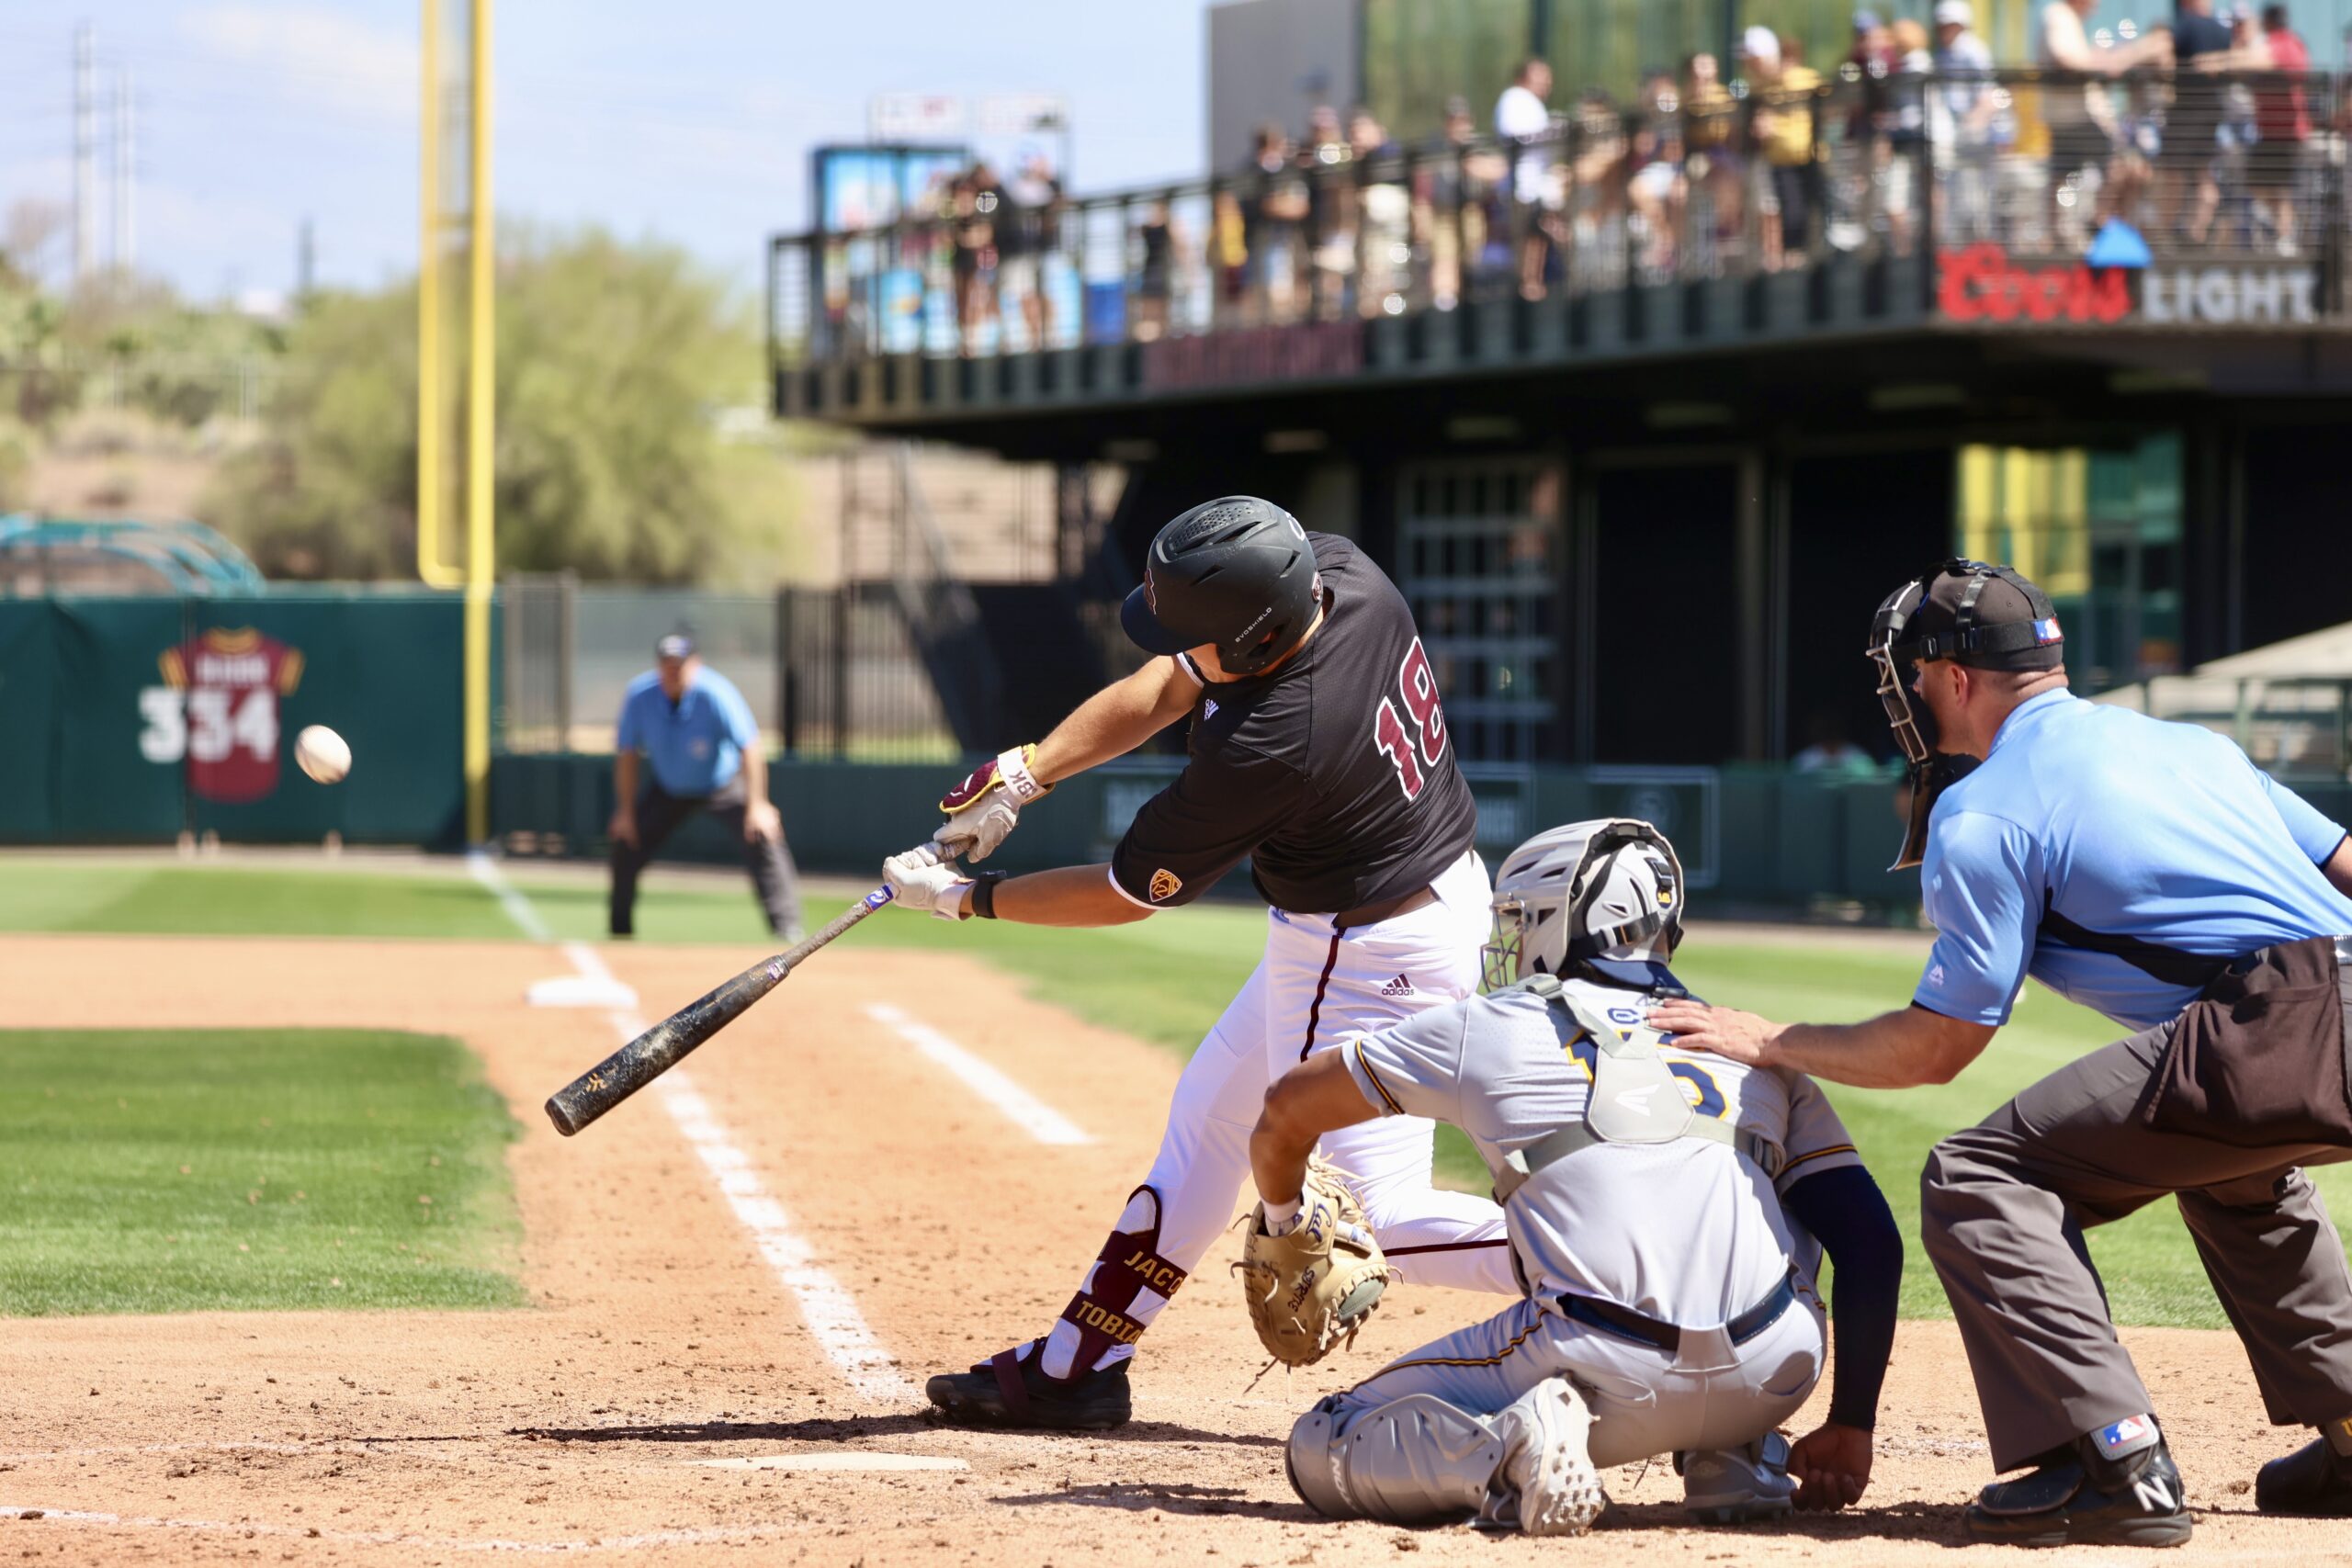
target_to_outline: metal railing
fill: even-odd
[[[1243,173],[1022,209],[999,186],[967,177],[942,185],[898,222],[865,231],[779,237],[770,246],[770,349],[779,369],[883,355],[985,356],[1449,310],[1462,304],[1803,269],[1832,256],[1902,256],[1985,244],[2051,259],[2082,259],[2110,218],[2132,225],[2151,259],[2216,263],[2290,256],[2318,262],[2316,311],[2340,315],[2347,93],[2337,76],[2143,71],[2115,78],[2028,71],[1871,73],[1850,65],[1816,85],[1657,84],[1630,107],[1588,98],[1527,141],[1463,140],[1407,148],[1276,147]]]

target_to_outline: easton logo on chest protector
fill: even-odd
[[[1671,1067],[1658,1054],[1659,1033],[1639,1022],[1629,1028],[1599,1010],[1553,976],[1538,974],[1521,984],[1544,998],[1565,1047],[1589,1041],[1592,1084],[1581,1121],[1556,1128],[1507,1156],[1494,1183],[1495,1201],[1505,1202],[1539,1172],[1569,1156],[1600,1144],[1657,1145],[1692,1137],[1726,1145],[1754,1162],[1770,1178],[1776,1178],[1786,1159],[1780,1145],[1716,1116],[1700,1115],[1681,1091]]]

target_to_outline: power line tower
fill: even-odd
[[[136,125],[132,74],[129,65],[119,67],[114,77],[112,186],[113,212],[109,262],[113,271],[126,281],[136,271]]]
[[[94,29],[87,21],[76,25],[74,52],[74,239],[72,263],[74,283],[78,285],[87,278],[96,264],[96,114],[94,82]]]
[[[494,575],[494,241],[492,169],[492,0],[422,0],[417,525],[418,573],[430,586],[464,589],[464,748],[469,842],[486,840],[490,739],[490,620]],[[452,314],[462,314],[464,434],[461,451],[466,547],[462,564],[446,553],[453,498],[448,457],[458,396],[450,356]],[[445,282],[459,261],[466,271],[461,313]]]

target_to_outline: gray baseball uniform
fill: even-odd
[[[1396,1360],[1343,1396],[1339,1421],[1410,1393],[1428,1393],[1473,1414],[1498,1411],[1546,1377],[1566,1373],[1588,1391],[1594,1416],[1591,1459],[1602,1467],[1670,1450],[1736,1448],[1792,1416],[1814,1388],[1826,1359],[1824,1313],[1812,1281],[1819,1250],[1784,1213],[1778,1197],[1799,1179],[1860,1161],[1846,1131],[1818,1088],[1804,1077],[1672,1051],[1657,1051],[1699,1116],[1722,1119],[1783,1152],[1776,1180],[1733,1146],[1689,1136],[1660,1144],[1602,1143],[1567,1154],[1506,1202],[1510,1240],[1530,1299]],[[1595,1043],[1534,991],[1516,987],[1440,1008],[1340,1047],[1360,1090],[1386,1115],[1427,1116],[1463,1127],[1499,1179],[1509,1156],[1583,1119],[1594,1082]],[[1645,999],[1639,993],[1568,981],[1586,1013],[1639,1032]],[[1673,1350],[1611,1328],[1589,1305],[1629,1312],[1680,1330]],[[1775,1314],[1769,1306],[1790,1281],[1795,1301]]]

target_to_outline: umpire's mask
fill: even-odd
[[[1652,824],[1634,818],[1589,819],[1550,829],[1527,840],[1505,857],[1494,883],[1492,936],[1482,953],[1482,988],[1492,991],[1540,972],[1558,976],[1580,974],[1612,984],[1647,986],[1656,978],[1652,966],[1670,957],[1681,939],[1684,876],[1673,846]]]
[[[2009,567],[1951,558],[1900,588],[1881,604],[1874,616],[1866,654],[1874,666],[1879,698],[1897,744],[1909,765],[1912,795],[1904,842],[1891,871],[1917,866],[1924,858],[1930,813],[1940,793],[1976,766],[1976,759],[1940,751],[1933,714],[1912,695],[1913,663],[1950,659],[1973,668],[2006,671],[2052,670],[2063,664],[2063,638],[2053,606],[2042,591]]]

